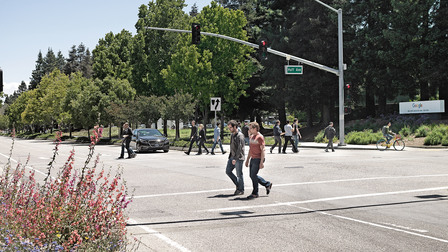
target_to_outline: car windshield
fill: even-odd
[[[162,135],[159,130],[154,129],[151,129],[147,130],[139,130],[138,133],[139,136],[162,136]]]

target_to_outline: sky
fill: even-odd
[[[138,19],[138,9],[143,4],[148,4],[151,0],[47,0],[0,0],[0,67],[3,72],[4,94],[12,94],[23,80],[28,86],[31,74],[34,69],[39,51],[45,56],[50,47],[56,55],[60,50],[67,59],[69,51],[73,45],[78,46],[82,43],[92,52],[100,39],[110,32],[116,34],[125,29],[135,35],[136,31],[134,26]],[[186,13],[190,12],[192,6],[196,3],[199,10],[210,4],[211,0],[184,0],[187,5],[184,9]]]

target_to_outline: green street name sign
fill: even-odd
[[[303,65],[285,65],[285,74],[294,75],[299,75],[303,74]]]

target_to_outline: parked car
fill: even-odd
[[[145,128],[143,129],[134,129],[132,139],[130,144],[131,148],[132,148],[138,152],[151,151],[163,150],[165,152],[169,152],[169,141],[166,136],[163,135],[160,131],[156,129]]]

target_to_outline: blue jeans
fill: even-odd
[[[224,153],[224,150],[222,145],[222,141],[220,140],[216,141],[214,141],[211,151],[211,153],[214,153],[214,150],[217,144],[219,143],[220,148],[222,153]]]
[[[248,147],[249,143],[249,137],[245,137],[244,140],[245,138],[245,143]]]
[[[244,188],[243,173],[242,169],[243,167],[243,160],[236,160],[236,162],[234,166],[232,163],[233,159],[228,159],[226,170],[226,174],[228,175],[239,191],[244,192]],[[236,170],[237,176],[234,175],[233,171],[236,167]]]
[[[298,135],[293,135],[294,145],[296,150],[298,150],[298,147],[299,139]]]
[[[393,136],[389,134],[387,134],[383,137],[385,137],[387,141],[388,144],[392,138],[393,140]]]
[[[249,164],[250,170],[250,176],[252,181],[253,189],[252,194],[254,195],[258,195],[258,184],[260,184],[266,187],[270,185],[270,183],[269,181],[265,181],[262,177],[257,175],[259,171],[259,167],[261,160],[262,159],[256,158],[252,158],[250,161],[250,166]]]

